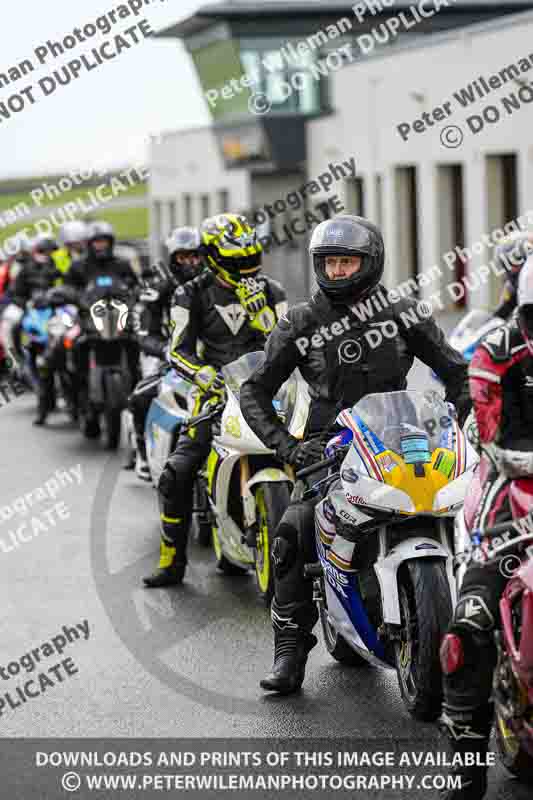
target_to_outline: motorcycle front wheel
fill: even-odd
[[[271,603],[274,592],[274,576],[271,551],[271,546],[274,535],[280,521],[290,501],[290,491],[288,483],[283,481],[258,484],[255,491],[255,497],[258,516],[258,529],[255,552],[255,569],[258,591],[266,607],[270,608]]]
[[[398,573],[398,586],[400,603],[401,625],[399,641],[395,642],[395,661],[401,696],[408,711],[416,720],[433,721],[439,716],[442,702],[442,678],[439,654],[442,639],[446,632],[452,615],[451,596],[444,560],[440,559],[421,558],[406,562]]]

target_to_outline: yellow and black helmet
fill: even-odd
[[[244,216],[230,213],[225,213],[205,219],[200,228],[202,242],[208,266],[223,279],[231,283],[238,281],[243,277],[254,275],[261,269],[262,245],[258,240],[256,230],[248,222]]]

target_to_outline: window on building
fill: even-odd
[[[171,230],[177,227],[177,210],[175,201],[169,201],[169,222]]]
[[[401,271],[400,276],[402,281],[417,278],[419,271],[418,206],[417,179],[417,169],[413,166],[396,167],[395,176],[395,188],[397,231],[396,254]]]
[[[218,206],[217,213],[224,213],[230,211],[229,202],[229,191],[223,189],[218,192]]]
[[[504,153],[486,156],[487,231],[491,231],[502,228],[508,222],[515,219],[518,215],[518,198],[517,159],[515,153]],[[489,301],[493,306],[497,303],[501,290],[501,279],[494,275],[491,281],[491,296]]]
[[[200,204],[201,216],[202,220],[208,217],[210,213],[209,210],[209,195],[203,194],[200,198]]]
[[[183,195],[184,211],[184,217],[185,225],[193,225],[192,204],[192,197],[188,194]]]
[[[352,213],[361,216],[365,216],[364,187],[364,183],[361,177],[345,179],[345,208],[347,213]]]
[[[375,174],[375,196],[376,218],[376,223],[382,230],[384,221],[383,198],[383,183],[381,174]]]
[[[462,164],[447,164],[437,166],[437,192],[438,240],[439,254],[454,252],[456,247],[463,248],[465,244],[463,173]],[[467,260],[456,254],[452,273],[454,281],[460,282],[468,270]],[[456,302],[457,307],[463,307],[466,303],[466,295]]]

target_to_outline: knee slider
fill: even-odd
[[[445,675],[451,675],[457,672],[464,666],[478,664],[480,658],[484,658],[482,652],[484,648],[490,649],[492,645],[492,634],[495,624],[495,620],[482,590],[475,589],[459,599],[448,632],[444,638],[440,650],[441,667]]]
[[[158,493],[166,500],[172,500],[176,495],[176,476],[172,466],[166,465],[161,474],[158,484]]]
[[[284,526],[278,527],[278,534],[273,542],[272,549],[272,557],[276,574],[279,577],[287,572],[294,564],[296,560],[298,550],[297,545],[297,538],[295,532],[291,529],[283,530]]]
[[[485,596],[485,592],[481,589],[472,588],[474,589],[460,598],[456,606],[453,617],[453,627],[457,629],[478,633],[491,633],[495,626],[495,619],[493,614],[489,607],[490,599]]]

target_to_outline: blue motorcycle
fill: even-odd
[[[22,368],[23,376],[30,387],[37,393],[39,389],[41,374],[45,361],[44,356],[48,343],[48,323],[54,312],[52,308],[44,303],[44,298],[29,303],[21,322],[20,337],[20,342],[23,354],[23,363]]]
[[[192,419],[194,406],[195,388],[193,384],[182,377],[172,368],[163,368],[158,395],[151,403],[145,422],[145,439],[147,458],[153,483],[156,486],[168,458],[176,446],[182,427]],[[193,519],[196,536],[201,545],[209,546],[212,540],[211,519],[209,508],[205,471],[201,470],[194,488]]]

